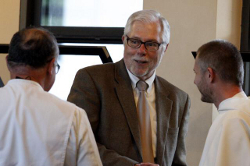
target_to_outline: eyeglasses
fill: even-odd
[[[60,68],[60,66],[56,60],[54,66],[55,64],[55,73],[57,74],[59,72]],[[48,59],[47,63],[51,62],[53,59],[53,58],[49,60]]]
[[[58,62],[56,62],[55,67],[55,73],[57,74],[58,73],[60,69],[60,64],[59,66]]]
[[[127,40],[128,47],[129,46],[133,48],[140,48],[143,43],[145,47],[148,51],[157,51],[159,48],[161,44],[165,44],[163,43],[159,43],[150,41],[144,42],[141,41],[141,40],[133,38],[129,38],[126,34]]]

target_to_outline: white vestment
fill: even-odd
[[[86,114],[84,110],[71,103],[64,101],[49,93],[45,92],[39,84],[33,81],[18,79],[12,79],[2,88],[0,88],[0,166],[8,166],[12,165],[19,166],[72,166],[76,165],[89,166],[102,166],[98,150],[93,133]]]
[[[250,166],[250,99],[248,99],[244,92],[240,92],[231,98],[229,98],[221,102],[218,109],[219,113],[218,117],[215,120],[210,128],[206,141],[201,160],[199,166]]]

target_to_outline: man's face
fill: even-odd
[[[155,70],[158,66],[167,47],[166,44],[161,44],[158,50],[156,51],[148,51],[143,43],[140,47],[141,48],[133,48],[127,45],[127,37],[123,35],[124,51],[124,61],[126,66],[130,72],[141,79],[145,80],[152,76]],[[135,21],[131,27],[131,32],[127,35],[129,38],[141,40],[143,42],[151,41],[153,42],[162,43],[161,27],[159,23],[158,22],[152,23],[144,23],[139,21]]]
[[[194,68],[194,70],[193,68],[195,74],[194,85],[195,83],[197,87],[201,94],[201,101],[209,103],[213,103],[212,94],[212,93],[208,85],[208,83],[206,79],[206,77],[208,73],[208,71],[202,72],[198,61],[196,57]]]

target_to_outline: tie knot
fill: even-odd
[[[136,85],[136,87],[137,87],[139,91],[146,91],[148,87],[148,85],[145,81],[141,80],[139,80]]]

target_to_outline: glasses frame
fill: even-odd
[[[162,44],[166,44],[164,42],[160,43],[151,41],[148,41],[144,42],[138,39],[131,38],[126,35],[127,39],[127,43],[129,47],[130,46],[132,48],[140,48],[143,43],[145,47],[148,51],[155,51],[159,50],[159,48]],[[153,43],[158,45],[157,49],[153,50],[148,49],[147,46],[148,48],[147,43]],[[136,47],[131,46],[129,43],[129,42],[131,39],[134,40],[136,40],[140,42],[140,44]]]
[[[60,66],[57,61],[55,65],[56,69],[55,67],[55,73],[57,74],[58,73],[60,69]]]
[[[55,64],[55,73],[57,74],[59,72],[60,68],[60,66],[56,60],[54,66]],[[53,58],[49,60],[48,59],[47,63],[51,62]]]

